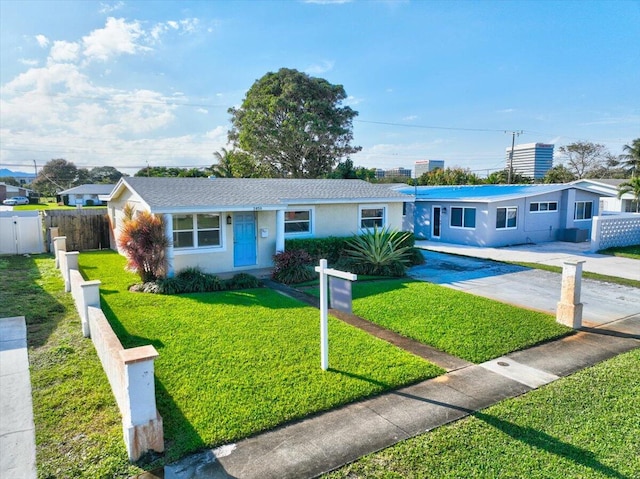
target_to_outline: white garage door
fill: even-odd
[[[44,253],[43,231],[42,220],[38,211],[22,211],[18,212],[8,211],[6,212],[0,212],[0,254],[11,254]]]

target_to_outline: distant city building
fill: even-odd
[[[418,178],[425,173],[432,171],[436,169],[444,169],[444,160],[420,160],[415,162],[415,177]]]
[[[377,179],[397,177],[410,178],[412,177],[412,169],[407,169],[403,167],[394,168],[385,170],[381,169],[376,169],[376,177]]]
[[[514,173],[536,180],[543,178],[548,170],[552,168],[553,164],[553,156],[554,144],[532,143],[527,144],[515,145],[513,152],[512,167]],[[506,150],[506,168],[509,170],[511,149],[509,146]]]

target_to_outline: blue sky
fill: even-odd
[[[503,168],[506,148],[511,146],[511,131],[524,131],[516,143],[544,142],[562,146],[579,140],[603,143],[615,154],[640,135],[640,1],[267,1],[109,1],[37,2],[0,0],[0,167],[29,171],[53,158],[65,158],[80,167],[112,166],[131,174],[145,166],[207,166],[214,162],[213,152],[227,146],[228,108],[239,105],[250,86],[266,72],[290,67],[344,86],[349,99],[345,102],[360,113],[354,122],[354,144],[364,148],[352,158],[357,166],[412,168],[416,160],[444,159],[447,166],[465,166],[481,174]]]

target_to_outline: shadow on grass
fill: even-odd
[[[461,414],[457,419],[470,415],[484,422],[514,439],[522,442],[527,445],[561,457],[567,460],[596,471],[609,477],[624,479],[628,477],[601,463],[593,452],[583,449],[562,441],[539,430],[526,426],[521,426],[492,415],[465,407],[412,394],[399,390],[393,390],[383,394],[395,395],[414,400],[457,411]],[[330,371],[353,378],[363,380],[388,389],[391,388],[388,384],[368,377],[330,368]]]
[[[124,348],[127,349],[151,344],[158,350],[164,348],[164,343],[159,339],[151,338],[129,334],[126,328],[119,320],[116,313],[114,312],[106,301],[101,300],[101,308],[113,330]]]
[[[37,280],[42,279],[42,275],[32,256],[17,255],[15,256],[2,256],[0,271],[0,317],[6,317],[25,316],[27,329],[27,339],[29,347],[40,347],[46,344],[52,332],[56,330],[59,323],[67,316],[67,310],[65,306],[42,287],[36,284]],[[53,258],[49,255],[38,255],[39,258]],[[61,282],[60,291],[64,295],[64,286]],[[58,274],[57,279],[62,280],[57,270],[52,270]],[[50,268],[54,267],[52,262]]]

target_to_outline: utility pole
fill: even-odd
[[[34,171],[37,178],[37,167],[36,160],[33,160],[34,166]]]
[[[512,143],[511,150],[509,156],[508,175],[507,184],[511,184],[513,173],[513,158],[515,142],[515,137],[518,136],[524,132],[521,130],[519,131],[514,131],[510,132],[512,135]],[[506,131],[505,131],[505,133],[510,133]]]

